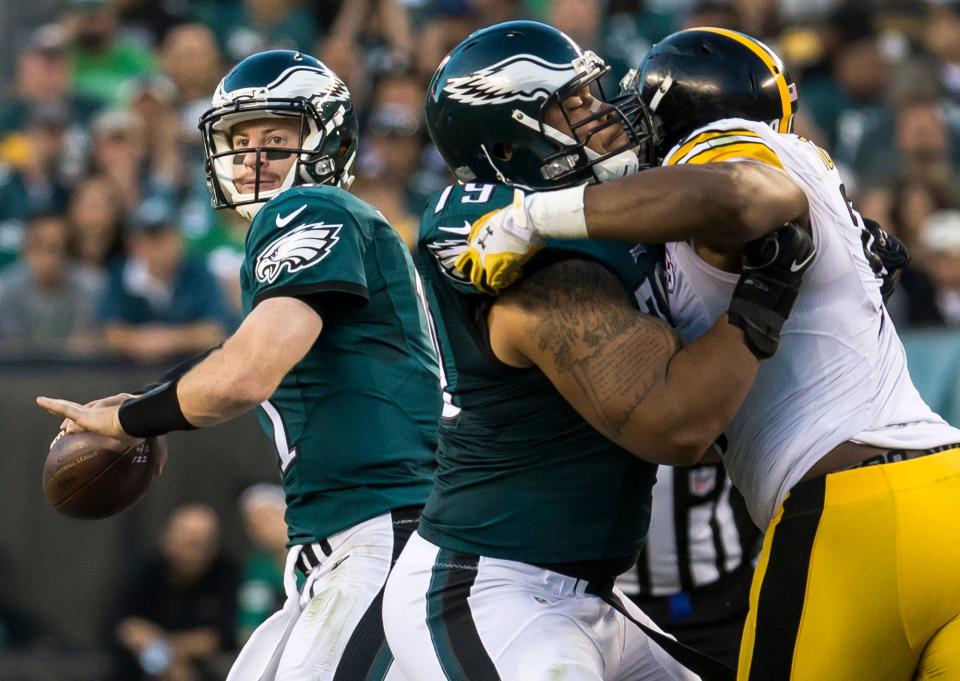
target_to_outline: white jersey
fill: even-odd
[[[753,386],[726,433],[729,447],[723,458],[730,476],[744,496],[754,522],[765,528],[788,491],[831,449],[847,440],[885,448],[923,449],[960,441],[960,431],[950,426],[924,403],[908,375],[904,349],[882,303],[879,280],[864,252],[870,239],[861,218],[847,199],[841,178],[828,154],[798,135],[778,133],[762,123],[731,118],[700,128],[671,150],[663,165],[749,160],[766,162],[785,170],[802,188],[808,199],[816,256],[805,277],[792,313],[782,329],[780,348],[773,358],[763,361]],[[738,275],[716,269],[699,258],[689,243],[675,243],[667,245],[663,277],[669,313],[680,337],[686,343],[704,334],[728,308]]]

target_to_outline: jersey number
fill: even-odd
[[[464,192],[460,203],[486,203],[490,198],[496,185],[468,183],[464,187]]]

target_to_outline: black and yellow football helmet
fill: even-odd
[[[721,28],[703,27],[676,32],[653,46],[638,68],[630,71],[621,82],[620,108],[636,116],[641,109],[653,117],[656,127],[656,153],[661,159],[670,148],[695,129],[724,118],[740,118],[765,122],[779,132],[790,132],[797,107],[797,91],[779,56],[760,41],[739,32]]]

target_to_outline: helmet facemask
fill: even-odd
[[[325,122],[315,107],[306,97],[251,101],[238,101],[230,106],[212,110],[203,117],[200,124],[207,158],[208,181],[213,197],[213,205],[218,208],[233,208],[246,218],[252,219],[267,200],[297,184],[332,184],[347,189],[354,178],[350,172],[355,154],[350,139],[344,139],[332,155],[326,147],[329,136],[342,125],[346,112],[342,106]],[[294,147],[254,146],[234,149],[231,138],[234,127],[242,122],[272,118],[298,121],[298,142]],[[264,160],[279,160],[296,155],[294,162],[277,187],[262,190],[260,173]],[[242,191],[235,185],[236,169],[244,164],[247,154],[256,154],[254,192]],[[342,160],[333,156],[348,153],[351,157]]]
[[[563,146],[556,152],[545,157],[542,169],[545,179],[560,182],[583,168],[590,168],[594,179],[599,182],[630,174],[639,168],[638,161],[642,153],[645,157],[648,137],[624,113],[615,102],[606,97],[601,81],[611,68],[592,52],[588,51],[572,63],[577,73],[572,79],[552,93],[542,104],[539,118],[542,134]],[[566,104],[567,100],[580,94],[584,89],[588,90],[595,105],[590,115],[575,122]],[[615,147],[600,153],[591,148],[590,144],[596,134],[616,128],[622,131],[623,141]],[[545,122],[547,110],[554,105],[561,114],[570,133],[566,134]]]
[[[632,68],[620,79],[618,96],[611,101],[615,105],[640,133],[644,141],[642,148],[642,153],[638,152],[641,164],[646,167],[659,164],[662,157],[662,147],[664,143],[663,127],[661,119],[654,113],[655,101],[648,105],[641,96],[638,78],[638,69]],[[665,82],[664,93],[669,89],[671,83]]]
[[[549,186],[559,187],[591,180],[602,181],[630,174],[638,169],[637,152],[646,153],[647,136],[639,132],[631,120],[605,97],[601,80],[611,69],[596,55],[588,50],[571,62],[576,75],[552,92],[543,100],[536,116],[531,116],[518,107],[511,112],[515,122],[537,132],[546,146],[540,145],[540,174]],[[570,98],[581,94],[584,89],[588,90],[597,105],[589,116],[575,120],[566,103]],[[596,134],[618,127],[623,132],[623,141],[614,148],[599,153],[589,146]],[[569,133],[547,123],[547,113],[553,106],[562,116]],[[482,150],[502,180],[510,184],[520,184],[510,181],[509,174],[500,171],[495,154],[481,145]]]

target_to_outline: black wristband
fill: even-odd
[[[119,410],[120,425],[127,434],[137,437],[150,437],[164,434],[176,430],[192,430],[197,429],[183,415],[176,393],[178,380],[164,382],[152,390],[138,397],[125,400]]]

